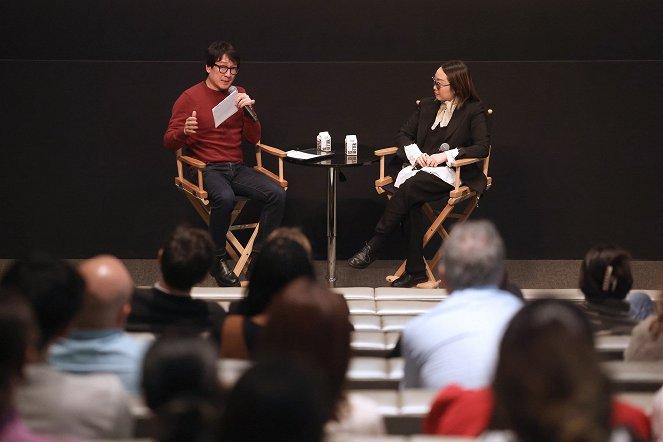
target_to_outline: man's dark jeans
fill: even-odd
[[[280,225],[284,214],[285,204],[285,190],[276,182],[262,173],[241,163],[226,163],[208,163],[203,170],[204,187],[208,193],[211,206],[211,210],[209,230],[216,245],[216,257],[225,257],[226,234],[228,230],[236,195],[245,197],[263,204],[259,222],[260,226],[253,248],[254,252],[259,252],[265,239],[274,229]]]

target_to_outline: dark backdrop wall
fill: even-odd
[[[438,1],[414,0],[260,1],[222,2],[207,0],[168,2],[153,0],[40,2],[27,0],[0,4],[0,79],[3,85],[0,105],[3,139],[0,233],[0,257],[12,258],[32,249],[46,249],[64,257],[79,258],[103,252],[126,258],[152,257],[166,233],[181,221],[201,223],[173,185],[174,155],[162,148],[161,139],[174,101],[183,89],[204,78],[202,56],[207,43],[218,38],[232,41],[242,54],[242,70],[236,81],[253,95],[263,126],[263,143],[284,147],[313,141],[319,131],[328,130],[337,141],[354,132],[362,143],[382,148],[391,145],[396,130],[414,109],[414,99],[431,95],[431,78],[441,59],[462,58],[468,62],[482,99],[495,109],[491,171],[495,184],[474,215],[494,220],[506,239],[510,259],[578,259],[596,242],[614,242],[629,248],[638,259],[663,260],[663,248],[657,234],[663,222],[660,172],[663,156],[659,135],[663,97],[663,9],[658,1],[607,2],[598,0],[545,2],[476,0]],[[368,238],[385,202],[372,188],[378,166],[345,170],[346,181],[339,184],[338,256],[347,257]],[[285,224],[302,226],[313,241],[317,258],[325,256],[325,171],[286,164],[289,191]],[[386,257],[398,257],[398,240]]]

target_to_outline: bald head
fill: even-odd
[[[74,327],[81,329],[120,328],[124,326],[124,321],[128,312],[128,304],[134,289],[134,285],[131,275],[120,260],[110,255],[100,255],[82,262],[78,269],[86,284],[86,290],[82,308],[74,321]]]

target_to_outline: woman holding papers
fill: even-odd
[[[244,164],[241,145],[243,139],[253,144],[259,142],[261,130],[260,123],[250,107],[255,103],[242,87],[232,86],[240,67],[240,55],[228,42],[214,42],[208,47],[206,65],[207,78],[183,92],[173,106],[172,113],[164,139],[164,146],[171,151],[185,147],[190,155],[208,164],[203,170],[204,183],[211,202],[210,231],[216,245],[216,262],[211,272],[219,286],[239,286],[239,279],[226,264],[226,236],[236,195],[244,196],[263,204],[260,220],[260,228],[253,247],[253,253],[259,253],[262,243],[272,230],[280,225],[285,207],[285,191],[275,182],[263,174]],[[228,112],[228,103],[226,99],[231,100],[236,112]],[[212,112],[217,105],[227,112]]]
[[[440,199],[454,187],[455,173],[452,168],[455,160],[465,158],[482,158],[488,156],[490,140],[484,110],[474,86],[467,66],[460,60],[444,62],[437,70],[433,78],[433,97],[422,99],[413,114],[399,130],[396,139],[399,163],[408,166],[401,169],[395,181],[397,191],[387,203],[385,212],[377,224],[373,238],[349,260],[349,266],[356,268],[365,268],[375,260],[386,240],[385,236],[394,231],[403,223],[406,230],[407,249],[407,261],[405,273],[391,284],[395,287],[410,287],[427,280],[423,255],[422,240],[425,230],[421,208],[423,203]],[[481,193],[486,187],[486,178],[477,164],[461,169],[461,181]]]

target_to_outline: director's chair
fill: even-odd
[[[208,194],[204,187],[202,170],[205,166],[204,162],[192,157],[184,155],[182,149],[178,149],[176,155],[178,174],[175,178],[175,184],[184,194],[207,225],[209,225],[211,208],[209,204]],[[249,199],[241,196],[236,196],[235,202],[230,221],[230,226],[226,235],[226,249],[229,255],[235,262],[233,272],[239,277],[242,272],[246,273],[246,267],[259,227],[259,223],[234,224]],[[263,173],[278,183],[282,188],[287,189],[289,183],[284,179],[283,168],[283,158],[286,157],[286,152],[274,147],[259,143],[255,144],[256,164],[255,169]],[[264,153],[277,158],[278,168],[278,175],[264,167],[262,155]],[[196,169],[197,183],[190,181],[185,174],[184,164]],[[253,229],[246,243],[242,244],[235,232]]]
[[[449,194],[446,204],[438,211],[434,209],[432,203],[424,203],[422,209],[431,224],[425,233],[423,239],[424,248],[437,233],[443,241],[447,239],[449,235],[444,223],[451,220],[462,223],[467,220],[478,205],[481,195],[467,186],[459,184],[461,168],[475,163],[482,163],[482,170],[487,179],[486,191],[492,186],[492,178],[488,174],[488,169],[492,148],[489,148],[489,155],[484,158],[470,158],[458,160],[453,163],[456,168],[455,187]],[[390,199],[397,189],[393,184],[393,178],[385,175],[386,158],[397,153],[399,147],[389,147],[375,151],[375,155],[380,156],[379,177],[375,182],[375,187],[378,194],[386,193]],[[416,288],[438,288],[440,282],[434,275],[431,269],[436,269],[440,259],[440,250],[439,248],[431,260],[424,259],[428,281],[417,284]],[[386,276],[386,281],[390,283],[402,276],[405,270],[406,261],[404,261],[394,274]],[[489,108],[486,112],[489,122],[489,128],[493,110]],[[444,201],[444,196],[440,199]]]

